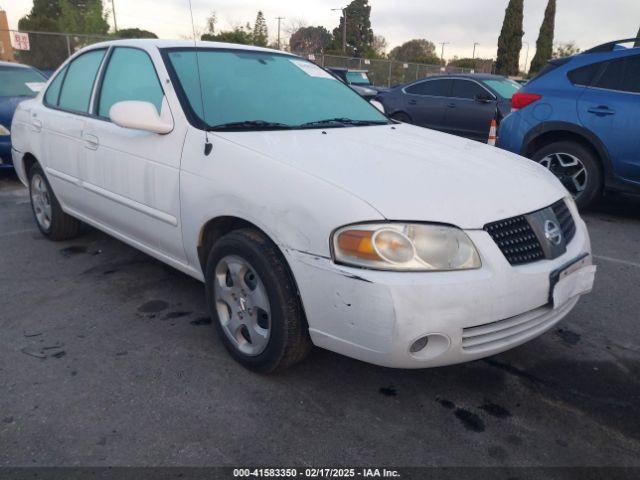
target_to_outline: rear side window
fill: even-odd
[[[594,63],[596,64],[587,65],[573,70],[568,73],[568,77],[572,84],[582,86],[590,86],[596,77],[602,66],[602,63]]]
[[[451,80],[441,79],[443,80],[430,80],[418,83],[406,88],[406,92],[410,94],[430,96],[449,96]]]
[[[597,82],[595,86],[599,88],[635,93],[640,93],[640,56],[632,56],[617,60],[608,63],[605,70]]]
[[[484,88],[474,82],[466,80],[453,80],[453,88],[452,97],[464,99],[474,99],[478,96],[488,97],[491,95]]]
[[[122,101],[143,101],[152,103],[160,114],[164,94],[157,76],[155,68],[148,54],[142,50],[131,48],[116,48],[110,58],[105,73],[101,91],[98,112],[101,117],[108,117],[110,109],[115,103]]]
[[[62,83],[67,70],[66,65],[56,76],[51,83],[45,94],[45,103],[49,105],[57,106],[59,98]]]
[[[105,50],[95,50],[86,53],[77,58],[70,64],[62,85],[58,106],[63,109],[84,113],[88,113],[91,94],[98,70],[105,54]]]

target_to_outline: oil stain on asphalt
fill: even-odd
[[[170,306],[167,302],[160,300],[152,300],[147,302],[140,306],[139,305],[138,311],[144,313],[158,313],[165,310]]]

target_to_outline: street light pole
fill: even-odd
[[[333,11],[341,11],[343,14],[343,54],[346,54],[347,40],[347,14],[346,16],[347,7],[342,7],[344,8],[330,9]]]
[[[114,22],[114,29],[116,33],[118,32],[118,28],[117,23],[115,5],[115,0],[111,0],[112,6],[112,10]]]
[[[277,49],[280,50],[281,48],[281,20],[285,19],[285,17],[277,17],[278,22],[278,26],[277,45]]]
[[[524,70],[526,73],[528,60],[529,50],[529,42],[524,41],[523,43],[526,44],[527,50],[526,48],[525,62],[524,66]]]
[[[450,43],[451,42],[440,42],[441,48],[441,59],[443,62],[444,58],[444,46]]]
[[[476,46],[481,45],[477,42],[474,42],[473,47],[473,52],[472,59],[475,59]]]

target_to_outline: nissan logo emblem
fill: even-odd
[[[551,243],[555,245],[559,245],[562,240],[562,232],[559,226],[553,221],[547,220],[544,225],[544,230],[545,238]]]

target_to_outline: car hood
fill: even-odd
[[[558,180],[544,168],[527,159],[485,144],[406,124],[399,125],[286,131],[220,133],[219,135],[235,143],[302,170],[355,195],[375,208],[385,219],[447,223],[469,229],[481,228],[489,222],[531,212],[548,206],[568,194]]]

